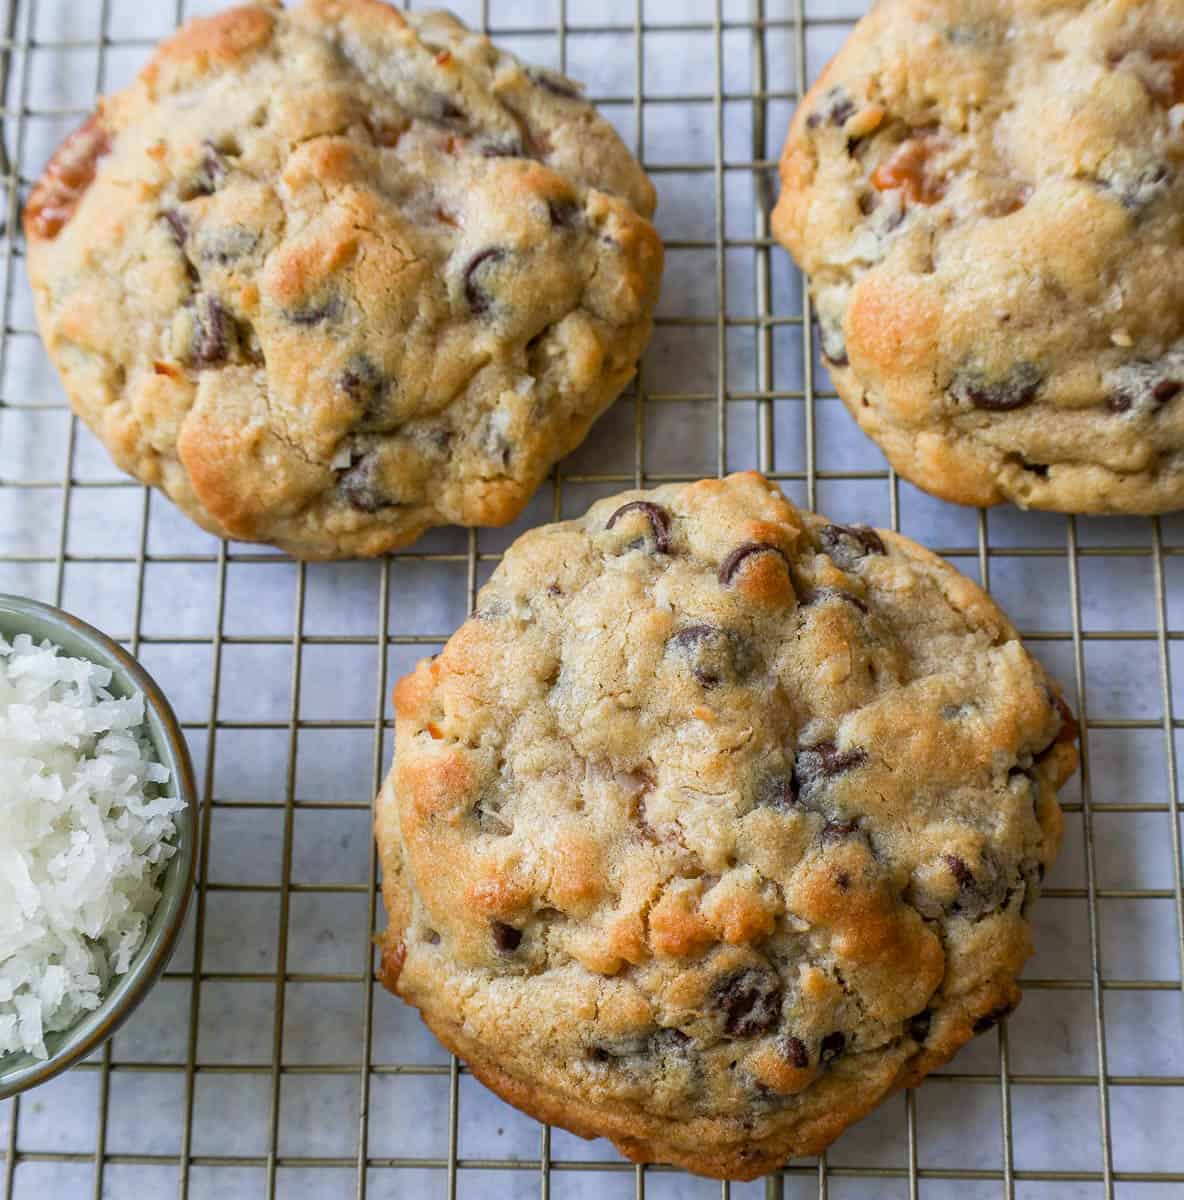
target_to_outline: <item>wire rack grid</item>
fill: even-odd
[[[1184,1195],[1184,913],[1177,761],[1184,610],[1184,520],[1084,520],[943,506],[895,479],[843,413],[817,357],[801,280],[768,234],[777,148],[800,91],[860,14],[828,0],[473,4],[459,13],[526,57],[578,75],[658,183],[669,270],[657,330],[637,381],[511,531],[439,531],[384,563],[301,565],[261,548],[219,543],[188,526],[163,499],[117,474],[69,409],[36,341],[18,222],[23,197],[57,140],[87,113],[96,94],[124,82],[160,34],[211,4],[8,0],[0,46],[5,203],[0,361],[0,587],[69,605],[126,642],[176,700],[202,776],[200,881],[186,942],[147,1004],[111,1044],[63,1078],[0,1108],[2,1196],[691,1196],[1162,1197]],[[1065,683],[1083,722],[1083,771],[1065,793],[1067,844],[1037,912],[1037,945],[1020,1012],[924,1085],[887,1104],[818,1159],[794,1162],[768,1181],[728,1187],[623,1162],[607,1147],[534,1124],[490,1096],[375,984],[372,932],[381,922],[369,800],[391,755],[389,682],[448,636],[514,533],[616,490],[752,466],[771,474],[794,499],[834,515],[897,527],[946,554],[1004,601],[1035,651]]]

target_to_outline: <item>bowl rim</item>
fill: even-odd
[[[0,1056],[0,1101],[48,1081],[100,1047],[123,1024],[158,980],[174,951],[183,928],[194,888],[200,831],[199,804],[191,756],[177,716],[155,679],[123,646],[97,628],[60,607],[14,594],[0,592],[0,618],[9,614],[32,619],[44,627],[43,636],[58,645],[53,630],[67,630],[86,646],[86,656],[98,665],[116,668],[129,684],[144,694],[150,739],[172,773],[179,798],[187,805],[178,816],[176,841],[179,866],[173,885],[163,891],[152,916],[163,910],[163,924],[155,942],[139,951],[128,971],[117,980],[118,992],[109,991],[97,1008],[60,1033],[63,1042],[49,1057],[5,1070]],[[161,745],[149,717],[156,716]]]

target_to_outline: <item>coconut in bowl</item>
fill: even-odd
[[[193,882],[196,838],[192,768],[183,736],[168,702],[145,670],[116,643],[68,613],[18,597],[0,595],[0,1099],[39,1083],[96,1049],[125,1019],[166,966],[181,928]]]

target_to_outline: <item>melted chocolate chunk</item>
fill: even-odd
[[[829,523],[819,530],[819,538],[824,552],[843,570],[851,571],[860,560],[868,555],[886,555],[886,549],[882,540],[874,530],[865,526],[850,527]]]
[[[259,240],[258,235],[243,227],[233,227],[201,234],[198,239],[198,257],[203,261],[226,265],[239,260],[249,254],[257,247]]]
[[[188,230],[183,217],[177,209],[170,208],[161,211],[160,217],[168,226],[171,237],[178,249],[184,250],[188,235]]]
[[[754,653],[749,643],[734,631],[702,623],[683,627],[669,639],[667,646],[680,654],[686,660],[695,679],[705,688],[710,689],[722,683],[735,683],[749,674],[754,664]]]
[[[1034,401],[1044,382],[1043,373],[1032,363],[1020,363],[999,380],[988,380],[978,374],[972,373],[956,378],[950,388],[950,394],[960,402],[967,402],[983,411],[1000,412],[1011,411],[1025,406]]]
[[[286,310],[283,315],[290,323],[300,326],[311,326],[338,319],[342,315],[343,305],[339,295],[333,294],[322,301],[293,310]]]
[[[823,1037],[820,1045],[819,1060],[821,1064],[828,1064],[834,1061],[844,1052],[846,1045],[846,1038],[844,1034],[836,1031],[828,1034]]]
[[[670,518],[666,510],[650,502],[640,500],[628,502],[617,509],[609,518],[605,526],[606,530],[611,530],[622,516],[631,511],[643,512],[650,524],[655,548],[658,553],[666,554],[670,553]]]
[[[211,195],[225,180],[229,172],[229,167],[225,158],[212,142],[207,141],[201,163],[195,179],[196,195]]]
[[[745,560],[754,555],[775,554],[783,560],[788,572],[789,560],[781,548],[773,544],[753,541],[744,543],[729,553],[719,568],[718,579],[721,585],[728,586]]]
[[[825,122],[837,127],[842,127],[857,109],[846,91],[841,85],[836,85],[827,91],[818,107],[806,118],[807,128],[816,129]]]
[[[384,493],[377,454],[374,450],[359,454],[355,458],[351,453],[351,464],[338,475],[337,484],[338,493],[352,508],[371,515],[383,509],[396,506],[397,502]]]
[[[963,859],[951,854],[945,854],[942,858],[962,890],[969,890],[975,887],[975,876]]]
[[[491,137],[482,139],[478,144],[481,155],[487,158],[525,158],[529,157],[524,146],[520,142],[508,137]]]
[[[989,1030],[1014,1011],[1015,1006],[1011,1004],[1006,1004],[989,1012],[974,1022],[972,1031],[977,1035]]]
[[[758,806],[772,808],[780,812],[788,812],[800,806],[797,783],[792,775],[777,774],[766,778],[757,789],[755,801]]]
[[[1104,186],[1115,193],[1123,208],[1137,215],[1155,203],[1170,187],[1173,180],[1173,173],[1165,163],[1154,163],[1148,165],[1133,176],[1119,181],[1111,180],[1106,182]]]
[[[1060,718],[1060,726],[1057,733],[1049,744],[1034,756],[1034,761],[1038,763],[1044,761],[1057,744],[1063,741],[1071,742],[1076,740],[1079,734],[1079,725],[1073,713],[1061,695],[1057,692],[1050,690],[1050,703],[1056,710]]]
[[[650,1034],[639,1034],[596,1043],[589,1050],[589,1057],[599,1063],[626,1064],[642,1068],[642,1063],[637,1062],[629,1064],[629,1060],[651,1060],[655,1058],[668,1057],[684,1058],[689,1055],[691,1038],[680,1030],[672,1027],[662,1027]],[[644,1065],[652,1070],[652,1061]]]
[[[859,597],[849,592],[834,588],[825,587],[809,589],[801,595],[799,603],[801,607],[805,608],[831,600],[839,600],[851,605],[864,614],[869,612],[868,605]]]
[[[1136,409],[1154,413],[1178,398],[1184,390],[1184,354],[1176,348],[1159,360],[1135,359],[1123,364],[1108,375],[1110,391],[1106,399],[1106,406],[1111,413],[1120,414]]]
[[[465,300],[473,314],[479,315],[488,311],[492,304],[492,297],[482,281],[482,277],[487,273],[489,269],[506,257],[506,251],[492,246],[481,251],[472,257],[463,272],[463,289]]]
[[[779,1024],[783,989],[775,972],[756,968],[745,968],[723,977],[716,982],[711,991],[710,1000],[721,1014],[724,1030],[730,1038],[748,1038],[766,1034]]]
[[[923,1044],[927,1041],[931,1027],[933,1013],[931,1009],[926,1009],[908,1019],[907,1026],[908,1035],[919,1044]]]
[[[800,749],[796,758],[794,771],[799,793],[804,794],[828,779],[836,777],[861,766],[867,761],[867,753],[859,747],[840,752],[833,741],[824,741],[810,747]]]
[[[523,931],[501,921],[495,920],[491,922],[491,932],[496,949],[500,954],[511,954],[519,948],[523,937]]]
[[[502,810],[491,797],[483,795],[477,802],[473,811],[481,833],[496,837],[508,836],[514,829],[509,819],[502,815]]]
[[[828,844],[843,840],[857,833],[859,828],[857,822],[851,821],[832,821],[825,822],[820,834],[820,839],[824,844]],[[850,878],[847,876],[845,884],[840,880],[840,887],[846,891],[850,885]]]
[[[218,300],[208,294],[203,294],[196,300],[196,334],[193,349],[193,362],[200,368],[214,367],[225,363],[229,357],[235,336],[234,319]]]
[[[529,69],[527,74],[534,83],[553,95],[567,99],[582,100],[582,93],[578,85],[563,76],[537,68]]]
[[[574,201],[549,199],[547,203],[548,213],[551,224],[554,228],[568,230],[575,227],[580,211],[580,206]]]
[[[799,1038],[790,1036],[785,1040],[784,1049],[785,1057],[792,1067],[798,1069],[805,1069],[809,1067],[809,1054],[805,1043]]]
[[[363,422],[371,422],[383,414],[389,383],[387,376],[365,354],[356,354],[350,358],[337,380],[338,387],[357,405]]]

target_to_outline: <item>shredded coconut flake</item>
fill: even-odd
[[[45,1033],[68,1029],[82,1014],[98,1007],[111,978],[129,970],[160,896],[159,880],[174,850],[174,816],[184,804],[165,792],[170,772],[153,758],[145,727],[143,697],[116,698],[107,690],[112,672],[87,660],[62,656],[59,647],[20,634],[10,643],[0,636],[0,1055],[22,1050],[46,1058]]]

